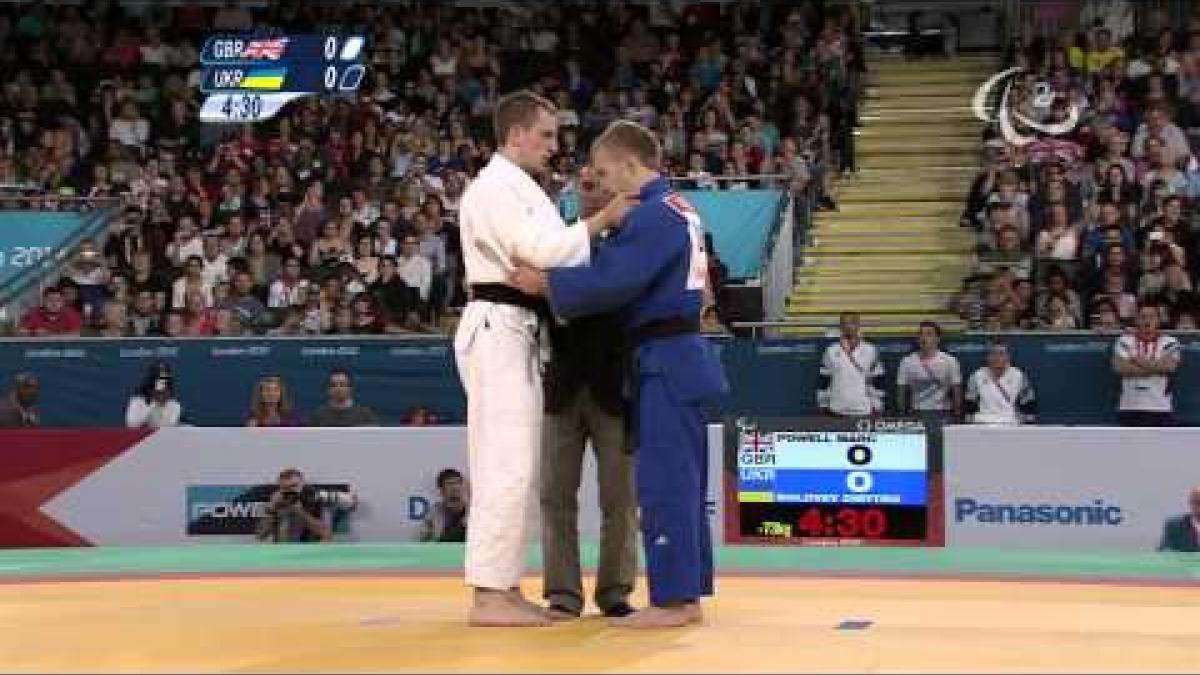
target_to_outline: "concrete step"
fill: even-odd
[[[970,186],[970,182],[961,180],[943,181],[916,177],[907,184],[898,184],[892,180],[856,181],[852,182],[846,181],[839,183],[840,200],[846,202],[859,202],[872,198],[877,199],[884,198],[896,201],[948,201],[965,198]]]
[[[879,53],[871,56],[869,62],[869,68],[871,72],[888,72],[917,70],[930,72],[944,70],[966,71],[973,69],[984,69],[994,67],[1000,63],[1000,54],[984,52],[959,54],[949,58],[912,60],[900,54]]]
[[[898,109],[890,107],[873,107],[860,112],[859,120],[861,124],[860,129],[887,128],[893,125],[920,125],[930,127],[964,128],[973,127],[977,132],[982,130],[984,122],[978,119],[968,105],[964,107],[929,109]]]
[[[877,288],[883,285],[895,285],[899,287],[916,289],[918,288],[939,291],[961,288],[963,276],[967,269],[948,267],[930,267],[924,270],[912,269],[899,269],[887,264],[882,264],[877,268],[844,268],[832,273],[829,269],[810,264],[797,272],[793,284],[795,286],[861,289]]]
[[[867,217],[879,218],[906,217],[924,217],[931,218],[952,216],[956,219],[962,212],[963,204],[948,200],[894,201],[881,201],[871,203],[854,203],[841,206],[836,210],[818,212],[818,217],[823,220],[852,220]]]
[[[947,298],[954,298],[960,289],[943,286],[918,285],[910,286],[898,286],[896,290],[890,293],[883,291],[877,286],[841,286],[809,285],[805,283],[796,283],[789,298],[790,303],[797,304],[821,298],[835,298],[839,299],[847,297],[861,298],[868,297],[878,298],[917,297],[925,296]]]
[[[873,168],[861,167],[853,174],[849,174],[842,180],[843,184],[852,184],[856,182],[873,180],[878,181],[905,181],[912,180],[916,177],[923,180],[950,181],[959,180],[969,185],[979,171],[978,166],[971,166],[965,161],[958,164],[934,165],[926,165],[914,167],[877,167]]]
[[[995,67],[987,67],[964,70],[902,70],[884,71],[869,73],[864,82],[867,87],[878,87],[885,88],[905,86],[954,87],[976,86],[1000,70]]]
[[[819,294],[827,300],[835,301],[844,296],[864,297],[870,295],[874,297],[915,297],[928,294],[943,297],[953,298],[957,292],[957,288],[946,286],[918,286],[904,287],[908,295],[902,296],[898,294],[888,295],[876,293],[869,287],[858,288],[833,286],[827,287],[809,286],[803,283],[798,283],[792,288],[791,303],[797,303],[806,302],[812,305],[814,301],[812,294]]]
[[[896,201],[948,201],[966,196],[968,186],[951,184],[915,183],[908,185],[885,184],[873,185],[848,185],[840,189],[838,196],[838,202],[843,205],[871,202],[881,199]]]
[[[879,71],[867,77],[866,84],[872,86],[922,85],[933,86],[943,85],[956,86],[977,86],[1000,69],[992,67],[982,67],[968,70],[949,69],[945,70],[922,70],[918,69],[904,70],[900,69]]]
[[[883,125],[866,125],[856,128],[854,132],[859,144],[873,138],[928,138],[932,139],[953,138],[966,138],[981,144],[981,125],[974,120],[965,120],[959,125],[931,124],[926,120],[914,120]]]
[[[918,169],[923,163],[934,164],[959,164],[977,160],[978,153],[949,152],[893,153],[859,153],[857,160],[858,165],[864,169],[888,168],[893,169]]]
[[[892,154],[921,155],[935,153],[953,153],[959,155],[975,154],[979,152],[980,144],[977,139],[967,136],[925,137],[916,137],[898,135],[891,137],[870,137],[861,139],[856,145],[856,151],[859,156],[870,156],[882,154]]]
[[[946,303],[958,294],[954,290],[905,289],[891,292],[879,289],[849,290],[841,289],[835,290],[820,288],[796,286],[789,297],[787,308],[805,309],[819,304],[825,300],[835,300],[839,303],[874,303],[903,305],[911,301]]]
[[[859,299],[835,297],[829,297],[820,302],[807,302],[802,305],[789,305],[784,312],[784,316],[789,318],[799,316],[836,313],[844,311],[854,311],[866,315],[901,315],[914,314],[918,315],[950,311],[949,301],[938,298],[925,299],[920,298],[886,299]]]
[[[816,251],[827,245],[885,245],[905,247],[911,243],[931,244],[944,244],[957,251],[961,247],[975,246],[977,239],[972,233],[964,232],[961,228],[957,230],[937,231],[921,231],[879,230],[871,232],[838,231],[818,229],[812,230],[808,235],[809,243]]]
[[[850,214],[840,210],[838,211],[823,211],[815,213],[814,229],[826,228],[833,230],[858,231],[869,231],[894,229],[901,230],[933,230],[952,227],[957,228],[957,217],[948,220],[944,215],[896,215],[886,216],[870,213]]]
[[[819,220],[807,231],[810,236],[834,237],[848,239],[878,238],[883,239],[909,238],[935,240],[974,241],[976,236],[973,230],[959,227],[947,218],[941,221],[933,220],[909,219],[904,221],[851,222],[847,225],[834,221],[827,222]]]
[[[961,252],[929,251],[919,256],[904,254],[882,254],[878,251],[870,252],[822,249],[809,249],[804,251],[803,258],[804,265],[820,265],[826,267],[838,266],[847,272],[877,269],[945,271],[952,270],[965,272],[969,267],[969,263]]]
[[[974,242],[956,242],[934,239],[925,241],[914,239],[890,239],[886,240],[834,238],[816,237],[811,247],[806,251],[806,255],[828,256],[833,255],[906,255],[923,257],[933,255],[970,255],[974,250]]]
[[[944,332],[953,334],[965,331],[967,327],[966,322],[956,315],[950,312],[897,314],[885,316],[862,316],[863,334],[869,338],[914,336],[918,331],[919,322],[923,320],[933,320],[938,322]],[[781,337],[824,337],[837,338],[838,314],[788,317],[788,321],[800,324],[772,329],[772,334]]]
[[[893,82],[885,80],[863,87],[863,98],[868,102],[864,105],[870,105],[873,101],[904,97],[945,96],[965,96],[969,98],[973,96],[978,84],[974,82],[957,82],[936,84],[913,82]],[[987,78],[980,78],[980,82]]]
[[[886,111],[903,110],[941,110],[949,112],[954,112],[964,109],[969,111],[972,101],[973,91],[958,91],[950,93],[915,97],[902,96],[879,99],[869,102],[863,109],[874,114]]]
[[[975,234],[956,226],[965,195],[978,169],[982,123],[969,107],[977,86],[999,69],[994,55],[964,59],[910,61],[886,56],[871,60],[861,118],[862,126],[855,130],[859,172],[839,182],[839,210],[816,212],[807,247],[801,253],[785,316],[804,324],[779,330],[780,334],[822,334],[837,323],[837,314],[848,309],[861,312],[867,323],[883,320],[883,326],[868,329],[869,334],[914,334],[919,321],[933,316],[951,330],[965,327],[949,308],[974,257]]]

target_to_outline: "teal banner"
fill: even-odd
[[[764,249],[783,206],[783,192],[778,190],[691,190],[680,192],[698,211],[706,229],[712,234],[713,244],[721,259],[728,267],[730,277],[737,279],[757,278],[760,272]]]
[[[162,359],[175,369],[177,395],[188,423],[209,426],[240,426],[247,415],[254,383],[263,375],[282,375],[298,408],[305,416],[324,402],[327,373],[334,368],[346,369],[355,380],[355,400],[374,409],[385,424],[399,424],[413,407],[429,407],[444,424],[465,422],[465,399],[457,378],[451,346],[446,340],[305,339],[150,340],[0,341],[0,374],[6,391],[13,373],[27,369],[42,379],[41,413],[46,426],[123,426],[125,406],[151,363]],[[1020,336],[1007,339],[1015,364],[1031,376],[1039,402],[1041,422],[1049,424],[1115,424],[1119,381],[1109,366],[1113,337]],[[767,416],[796,416],[814,413],[819,360],[828,340],[750,340],[720,339],[716,341],[732,389],[722,406],[721,414],[750,413]],[[1173,381],[1179,419],[1187,424],[1200,425],[1200,336],[1183,337],[1183,364]],[[887,406],[895,404],[895,373],[898,360],[916,347],[911,340],[877,340],[886,368]],[[960,359],[965,377],[983,364],[987,341],[984,337],[951,340],[945,347]]]
[[[30,269],[65,245],[83,226],[83,221],[78,213],[22,211],[0,211],[0,290],[5,289]]]

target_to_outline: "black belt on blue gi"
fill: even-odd
[[[549,318],[552,314],[548,302],[543,298],[531,295],[511,286],[500,283],[479,283],[470,285],[472,299],[520,307],[534,312],[543,318]]]
[[[626,367],[627,407],[625,420],[627,434],[626,443],[627,451],[632,453],[637,444],[639,425],[638,417],[639,413],[639,367],[637,357],[637,350],[640,345],[655,339],[699,333],[699,320],[680,317],[670,317],[661,319],[654,319],[638,326],[630,332]]]

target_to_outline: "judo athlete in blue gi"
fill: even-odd
[[[617,194],[636,194],[638,202],[603,246],[594,251],[589,265],[540,271],[520,265],[509,277],[509,283],[526,292],[546,295],[556,316],[567,319],[617,310],[627,328],[634,362],[632,368],[635,472],[651,607],[611,621],[618,626],[655,628],[679,626],[701,621],[699,598],[713,594],[713,553],[706,508],[708,454],[704,408],[721,393],[724,383],[720,362],[698,330],[702,299],[707,282],[707,262],[699,216],[652,167],[659,166],[660,149],[653,133],[631,122],[616,122],[593,145],[592,163],[595,177],[603,186]]]

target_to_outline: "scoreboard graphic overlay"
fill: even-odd
[[[726,422],[726,542],[807,545],[941,545],[939,510],[941,502],[941,429],[917,419],[844,419],[832,417],[804,417],[796,418],[740,418]]]
[[[367,41],[364,35],[338,33],[279,35],[225,33],[209,36],[201,49],[202,75],[202,91],[207,95],[200,112],[201,121],[213,123],[248,123],[272,118],[288,103],[307,96],[348,94],[357,91],[365,78],[364,58]]]

